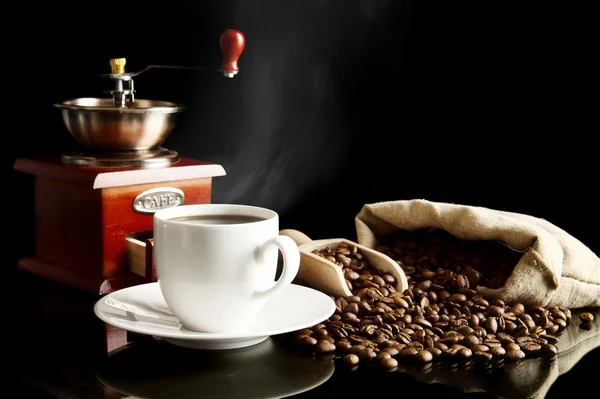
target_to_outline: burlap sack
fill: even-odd
[[[415,230],[425,228],[440,228],[458,238],[473,240],[497,240],[523,253],[503,288],[495,289],[479,286],[481,294],[502,298],[509,303],[519,302],[535,306],[564,306],[570,308],[590,306],[600,306],[600,259],[582,242],[546,220],[531,216],[479,207],[414,199],[365,204],[355,219],[358,243],[373,248],[378,245],[377,237],[398,230]]]

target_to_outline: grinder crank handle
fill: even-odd
[[[220,37],[220,46],[223,57],[223,61],[220,70],[226,77],[232,77],[239,72],[238,60],[245,47],[245,37],[242,32],[228,28]]]
[[[234,77],[239,71],[238,61],[245,47],[245,35],[240,31],[228,29],[221,34],[219,43],[223,58],[222,64],[216,71],[221,72],[226,77]],[[203,67],[164,65],[150,65],[138,72],[130,73],[125,73],[124,69],[125,63],[125,59],[112,59],[111,64],[112,74],[102,75],[116,79],[133,78],[152,68],[169,69],[181,69],[204,70],[209,70],[210,68]]]

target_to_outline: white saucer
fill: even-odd
[[[269,336],[286,333],[313,326],[329,318],[335,312],[335,303],[330,297],[319,291],[303,286],[292,284],[273,295],[267,302],[250,330],[243,333],[204,333],[191,331],[181,327],[179,321],[168,308],[157,282],[132,286],[109,294],[97,301],[94,307],[95,314],[103,321],[114,326],[131,332],[159,337],[175,345],[198,349],[230,349],[246,347],[265,341]],[[122,310],[130,308],[135,311]],[[122,306],[119,310],[115,305]]]

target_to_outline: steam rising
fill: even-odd
[[[266,6],[260,2],[240,1],[234,13],[232,28],[241,30],[246,36],[246,47],[240,59],[240,73],[235,78],[211,88],[216,94],[213,103],[224,104],[227,96],[230,101],[227,120],[211,121],[202,139],[180,151],[192,156],[222,164],[228,174],[213,181],[213,203],[240,203],[264,206],[282,212],[299,203],[303,194],[314,187],[329,183],[324,180],[342,172],[348,161],[352,143],[343,133],[352,129],[351,116],[341,110],[341,91],[348,92],[351,88],[342,86],[354,83],[347,80],[355,60],[365,45],[365,38],[380,13],[388,6],[388,1],[338,2],[270,2]],[[327,172],[319,175],[319,169]]]

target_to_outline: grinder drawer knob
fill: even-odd
[[[220,69],[226,77],[232,77],[239,71],[238,60],[245,47],[245,38],[242,32],[236,30],[228,29],[221,35],[220,42],[220,46],[223,57],[223,62]]]

